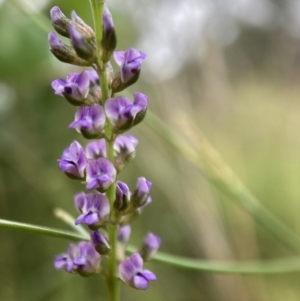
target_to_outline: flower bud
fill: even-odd
[[[48,34],[48,41],[50,46],[50,50],[56,58],[62,62],[71,64],[79,66],[88,66],[91,64],[88,62],[78,57],[73,47],[70,46],[62,42],[54,31]]]
[[[115,49],[117,44],[117,40],[114,26],[111,13],[110,12],[106,4],[106,2],[103,7],[102,21],[103,25],[102,31],[101,50],[101,58],[104,63],[108,62],[110,59]]]
[[[155,235],[152,233],[148,233],[146,237],[144,239],[143,244],[141,248],[140,252],[139,252],[144,261],[147,261],[151,259],[156,253],[159,248],[161,243],[161,238],[156,235]]]
[[[87,37],[87,38],[92,40],[95,39],[95,33],[92,28],[85,23],[76,13],[74,10],[71,13],[71,18],[73,22],[73,24],[80,33]]]
[[[65,37],[69,37],[68,28],[69,23],[70,25],[71,20],[66,17],[62,12],[58,6],[54,6],[50,11],[51,22],[52,24],[54,29],[60,34]]]
[[[114,208],[118,211],[123,211],[127,208],[130,198],[130,192],[128,187],[124,182],[118,181],[117,180],[116,187],[116,198],[114,204]]]
[[[146,204],[149,196],[150,191],[152,184],[151,182],[147,180],[143,177],[139,178],[138,178],[137,182],[136,189],[131,197],[130,203],[136,208],[142,207],[142,206]]]
[[[97,252],[102,255],[106,255],[110,253],[111,249],[107,240],[100,232],[96,231],[92,231],[90,235],[91,242],[94,246]]]
[[[74,25],[70,24],[68,27],[71,43],[75,50],[78,56],[83,59],[90,61],[93,61],[95,58],[95,45],[85,36],[80,32],[78,31]]]
[[[128,225],[123,225],[125,226],[120,226],[118,230],[118,235],[117,239],[119,243],[126,244],[128,241],[130,237],[131,231],[131,227]]]

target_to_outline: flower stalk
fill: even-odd
[[[107,77],[106,66],[103,62],[100,55],[101,51],[100,47],[102,39],[102,15],[103,11],[104,1],[98,0],[90,0],[93,17],[95,34],[96,46],[97,72],[100,80],[100,84],[102,93],[102,103],[104,104],[109,97],[109,89]],[[117,230],[117,226],[113,223],[108,224],[108,240],[110,245],[111,251],[108,257],[108,264],[107,275],[106,279],[109,299],[109,301],[119,301],[119,283],[117,275],[117,256],[116,252]],[[110,162],[114,163],[114,142],[111,123],[107,118],[106,121],[105,129],[106,141],[106,150],[107,158]],[[113,208],[113,204],[115,199],[115,182],[107,189],[106,195],[109,201],[111,208]]]

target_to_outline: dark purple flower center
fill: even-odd
[[[65,93],[68,94],[72,94],[72,88],[70,87],[65,87],[64,90]]]

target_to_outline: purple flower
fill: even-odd
[[[92,231],[90,235],[90,237],[91,241],[95,248],[98,253],[102,255],[108,255],[111,249],[107,240],[100,232],[96,231]]]
[[[119,135],[116,139],[114,144],[115,158],[114,164],[117,170],[117,171],[121,171],[135,156],[135,148],[138,144],[138,140],[134,137],[130,135]]]
[[[118,181],[117,180],[116,187],[116,198],[114,204],[114,208],[119,211],[122,211],[126,209],[128,205],[130,198],[131,193],[130,192],[128,187],[124,182]]]
[[[118,230],[118,236],[117,238],[120,243],[125,244],[128,242],[131,232],[131,228],[130,225],[123,225],[125,226],[120,226],[120,228]]]
[[[80,32],[77,29],[75,25],[71,24],[69,24],[68,29],[69,35],[71,42],[71,43],[75,50],[78,56],[83,59],[89,60],[94,58],[95,54],[95,46],[89,41],[89,37],[84,35]]]
[[[141,93],[134,93],[134,102],[132,103],[128,98],[121,96],[114,98],[110,98],[106,101],[105,106],[105,110],[107,117],[110,121],[113,126],[115,132],[121,132],[129,129],[133,126],[141,122],[144,118],[147,110],[148,100],[147,96]]]
[[[145,177],[139,177],[137,181],[136,188],[132,196],[131,197],[131,201],[132,205],[136,208],[141,207],[147,203],[152,183],[144,178]]]
[[[56,256],[54,262],[54,266],[56,270],[65,270],[70,273],[78,273],[82,276],[89,276],[96,273],[99,269],[100,265],[101,257],[96,251],[94,247],[91,243],[87,242],[81,242],[77,245],[71,243],[66,253]]]
[[[97,73],[96,71],[92,69],[93,70],[87,70],[85,71],[88,75],[90,81],[90,85],[93,86],[99,86],[100,84],[99,78]]]
[[[138,78],[140,71],[142,61],[146,58],[146,54],[133,48],[131,48],[126,51],[115,51],[114,54],[114,58],[116,62],[120,67],[120,74],[122,83],[126,84],[128,83],[133,84]]]
[[[105,158],[106,158],[106,143],[104,138],[96,141],[93,141],[87,144],[86,149],[86,155],[89,160],[97,159],[102,157]]]
[[[121,280],[127,284],[132,287],[140,290],[144,290],[148,288],[149,282],[149,281],[153,281],[157,280],[155,274],[148,270],[143,270],[142,267],[143,263],[143,259],[141,257],[138,253],[134,253],[129,257],[119,264],[119,276]]]
[[[144,239],[142,247],[140,253],[144,261],[150,260],[156,253],[160,246],[161,242],[161,240],[159,236],[155,235],[152,233],[148,233]]]
[[[88,139],[99,137],[105,126],[106,119],[103,107],[97,104],[92,104],[94,105],[80,107],[77,111],[75,115],[75,120],[69,126],[69,128],[75,128],[78,132],[82,133],[83,136]]]
[[[104,158],[99,158],[99,159],[88,162],[86,169],[86,179],[87,183],[86,187],[88,190],[95,189],[99,190],[101,192],[105,192],[111,184],[115,181],[116,177],[116,170],[113,165],[110,161]]]
[[[87,162],[84,151],[81,145],[76,141],[72,142],[74,143],[71,143],[70,147],[65,149],[63,152],[61,159],[57,159],[59,169],[71,178],[76,179],[84,179],[84,173],[87,163]]]
[[[100,193],[88,194],[81,192],[74,197],[74,201],[76,209],[82,214],[76,219],[75,224],[77,225],[83,223],[92,228],[98,228],[107,222],[109,218],[110,211],[110,207],[109,202],[106,196]]]
[[[85,103],[84,101],[87,97],[89,93],[90,83],[88,72],[84,71],[80,73],[71,73],[67,75],[66,81],[62,79],[57,79],[52,81],[51,85],[54,90],[56,95],[64,96],[70,103],[74,105],[79,106]]]

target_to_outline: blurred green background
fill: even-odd
[[[107,2],[113,14],[119,40],[118,49],[136,47],[148,54],[140,80],[131,90],[146,93],[150,99],[150,109],[179,134],[184,132],[177,118],[179,113],[187,115],[197,125],[265,207],[296,232],[300,232],[300,2],[296,0],[187,0],[183,2],[175,0],[112,0]],[[60,207],[75,215],[72,196],[84,187],[59,173],[56,162],[63,149],[76,139],[84,143],[76,132],[67,129],[76,110],[63,99],[54,95],[50,83],[55,78],[64,78],[68,72],[79,69],[57,62],[48,50],[47,27],[50,32],[49,9],[58,4],[67,16],[73,8],[90,25],[92,20],[88,1],[39,1],[1,0],[0,10],[0,218],[66,229],[70,229],[53,215],[54,208]],[[131,243],[138,245],[148,230],[160,235],[163,241],[161,250],[174,254],[209,260],[242,261],[259,259],[286,258],[294,255],[239,207],[216,191],[196,168],[173,149],[144,122],[131,132],[140,140],[135,160],[120,176],[133,188],[137,177],[144,176],[153,182],[152,194],[153,202],[139,219],[134,222]],[[67,241],[24,233],[0,230],[0,301],[105,300],[105,287],[99,277],[83,278],[54,270],[52,266],[53,257],[67,248]],[[211,274],[177,269],[154,263],[146,265],[157,274],[158,281],[151,284],[147,292],[141,292],[122,285],[122,301],[152,300],[159,301],[248,301],[252,300],[295,301],[300,299],[300,273],[272,276],[236,276]]]

